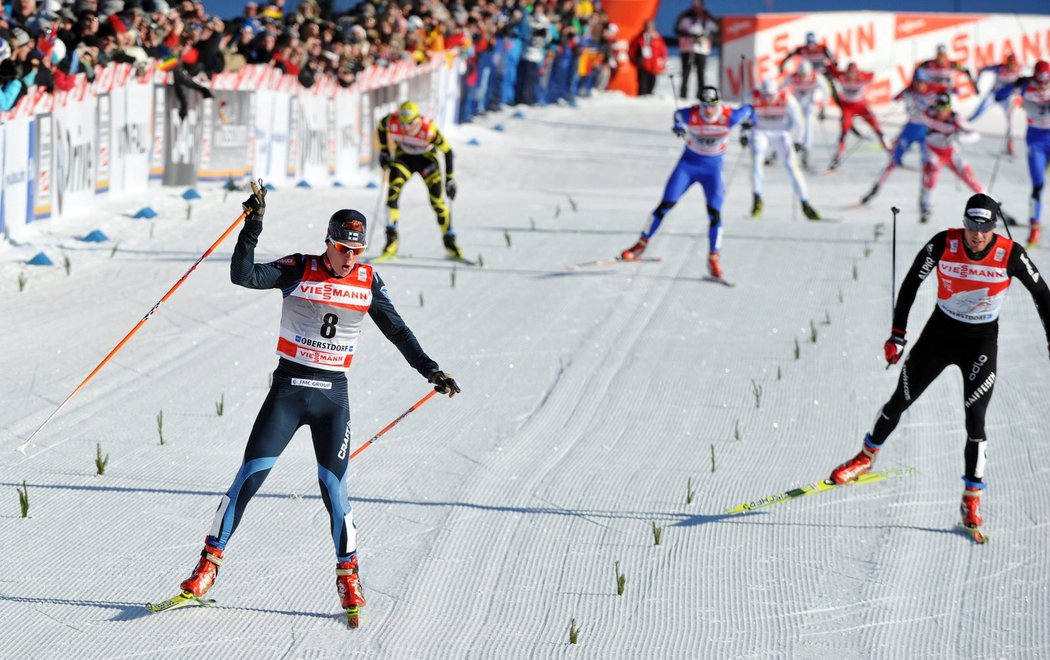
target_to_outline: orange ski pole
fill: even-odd
[[[408,415],[420,407],[436,394],[438,390],[432,390],[403,413],[388,424],[371,438],[354,451],[347,459],[348,463],[351,460],[396,425]]]
[[[127,343],[158,309],[183,283],[199,264],[213,252],[233,231],[247,215],[246,211],[241,213],[225,232],[206,250],[189,269],[146,314],[75,389],[64,400],[23,444],[16,449],[25,455],[27,448],[33,440],[41,431],[70,401],[109,361]]]

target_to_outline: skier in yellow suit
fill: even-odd
[[[404,184],[417,172],[422,177],[429,193],[429,200],[443,234],[443,244],[451,258],[461,260],[463,256],[452,229],[451,208],[444,198],[455,199],[456,187],[453,172],[453,153],[450,145],[432,120],[420,114],[419,106],[415,102],[407,101],[400,105],[399,109],[383,118],[378,124],[379,161],[382,168],[389,170],[389,181],[387,203],[389,213],[383,257],[390,258],[397,255],[399,245],[398,222],[400,213],[398,203]],[[442,152],[444,159],[444,187],[442,187],[442,171],[437,152]]]

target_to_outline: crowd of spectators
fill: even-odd
[[[618,62],[611,48],[618,29],[591,0],[364,0],[346,12],[334,13],[331,0],[302,0],[293,11],[284,11],[284,0],[262,5],[248,1],[241,16],[225,19],[209,15],[200,0],[57,0],[12,0],[9,14],[0,15],[0,110],[9,110],[33,84],[51,91],[71,89],[78,73],[92,79],[98,66],[120,61],[144,69],[151,60],[205,84],[212,74],[236,71],[249,64],[273,65],[310,87],[322,76],[330,76],[342,86],[349,87],[364,68],[410,59],[422,64],[435,53],[459,51],[463,90],[459,120],[508,104],[573,103],[576,96],[604,86]]]

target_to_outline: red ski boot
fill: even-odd
[[[206,540],[205,546],[201,553],[201,557],[191,576],[182,582],[180,586],[183,591],[199,598],[203,596],[213,585],[222,562],[223,551],[209,545]]]
[[[979,511],[980,499],[984,484],[979,484],[967,481],[960,507],[963,525],[970,528],[979,527],[984,523]]]
[[[720,264],[720,256],[718,252],[709,253],[707,268],[708,266],[708,271],[711,277],[718,279],[723,278],[724,272]]]
[[[341,606],[347,611],[348,623],[349,628],[357,628],[359,624],[359,607],[364,606],[366,602],[361,588],[358,565],[356,556],[352,556],[350,561],[337,563],[336,573],[337,577],[337,588],[341,601]]]
[[[853,481],[862,475],[868,473],[871,469],[880,447],[870,443],[870,434],[865,437],[865,442],[860,453],[850,460],[836,467],[831,474],[830,480],[839,485]]]
[[[1030,231],[1027,243],[1027,249],[1032,250],[1038,245],[1041,231],[1041,227],[1039,223],[1035,222],[1030,224]]]
[[[620,256],[621,260],[628,261],[634,260],[641,256],[647,246],[648,240],[643,237],[640,237],[637,243],[631,247],[623,251]]]

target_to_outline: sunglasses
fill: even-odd
[[[328,244],[332,246],[341,254],[352,254],[356,256],[361,256],[364,252],[367,246],[350,246],[337,242],[329,240]]]

